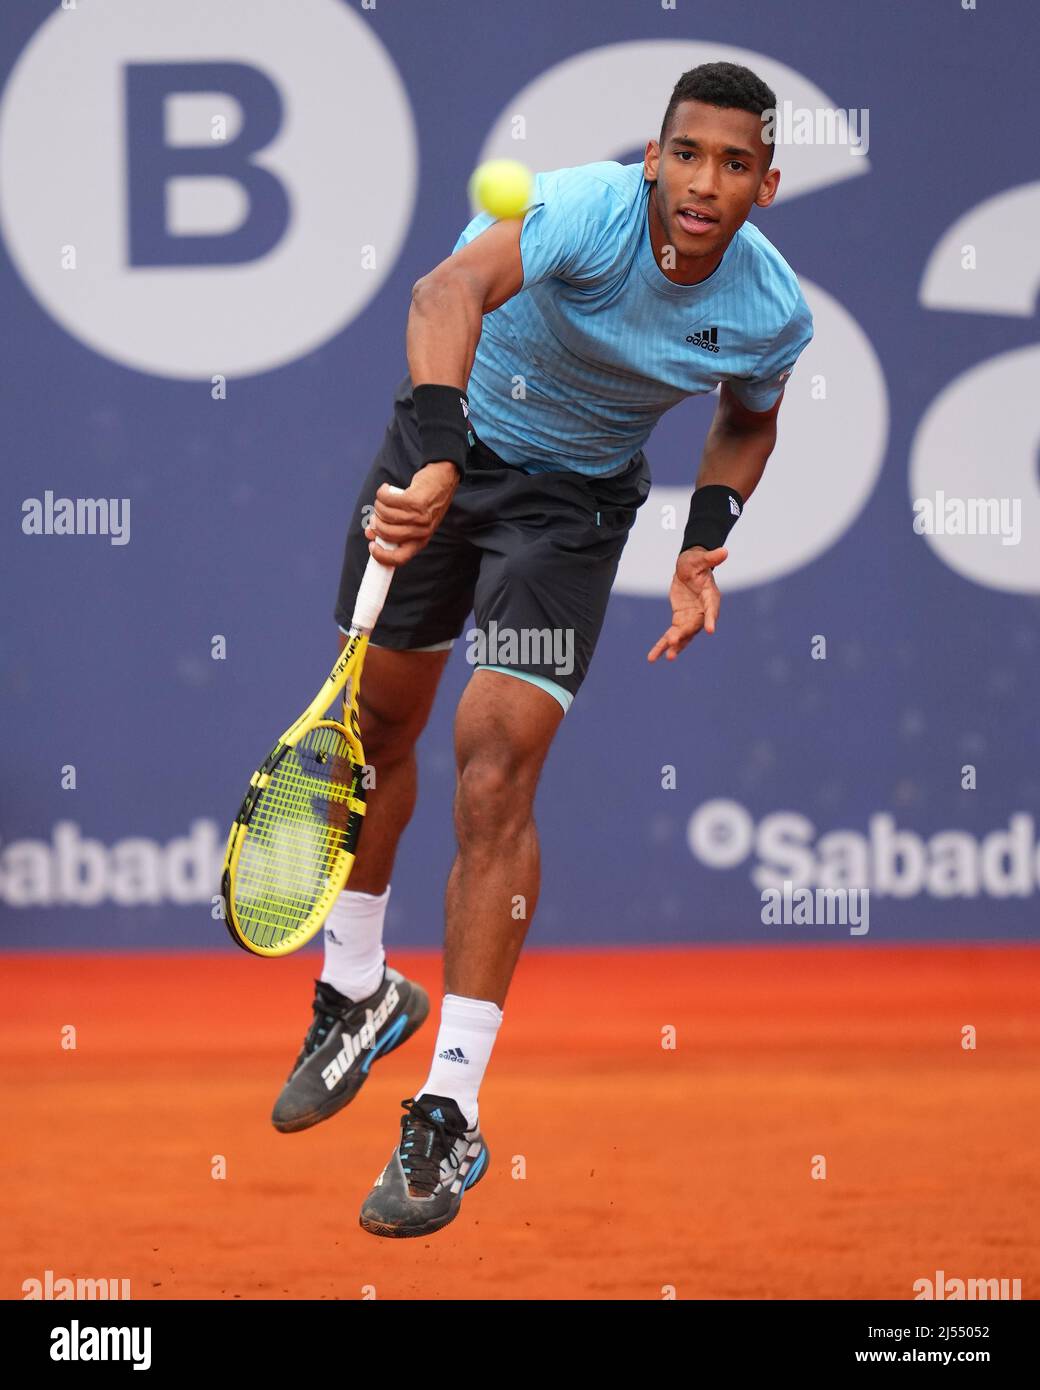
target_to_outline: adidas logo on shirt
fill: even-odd
[[[446,1060],[466,1065],[470,1065],[470,1061],[465,1055],[461,1048],[456,1047],[452,1048],[447,1048],[438,1055],[440,1059]]]
[[[713,326],[686,336],[686,342],[715,353],[719,353],[718,340],[718,328]]]

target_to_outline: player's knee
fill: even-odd
[[[506,745],[478,752],[469,758],[460,766],[454,808],[455,826],[460,845],[507,839],[516,836],[530,819],[533,803],[533,787],[525,773],[523,763]]]

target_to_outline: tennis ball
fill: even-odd
[[[485,162],[476,168],[469,181],[469,193],[471,204],[498,219],[521,217],[527,209],[531,196],[533,180],[530,170],[519,161],[508,159],[497,159]]]

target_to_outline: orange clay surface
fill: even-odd
[[[4,959],[0,1051],[3,1060],[0,1297],[18,1300],[29,1277],[130,1278],[132,1298],[660,1299],[666,1285],[680,1298],[912,1299],[915,1278],[1020,1277],[1025,1300],[1040,1293],[1037,1154],[1040,1135],[1040,949],[1030,946],[876,948],[855,943],[827,948],[531,952],[522,960],[480,1106],[493,1164],[451,1227],[428,1239],[387,1242],[358,1229],[358,1206],[396,1143],[400,1099],[425,1079],[434,1023],[381,1063],[352,1106],[313,1130],[284,1137],[270,1127],[268,1114],[310,1019],[311,982],[320,954],[263,962],[238,953],[166,956],[9,956]],[[392,960],[439,997],[439,957],[401,951]],[[61,1050],[62,1026],[75,1025],[77,1049]],[[810,1178],[814,1154],[826,1158],[826,1181]],[[977,1029],[977,1050],[961,1048],[963,1026]],[[226,1159],[226,1180],[210,1176],[216,1154]],[[676,1029],[675,1050],[662,1049],[662,1028]]]

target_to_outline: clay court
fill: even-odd
[[[477,1299],[661,1299],[673,1287],[678,1299],[911,1299],[916,1278],[1019,1277],[1026,1300],[1040,1288],[1035,1157],[1040,1137],[1040,950],[1031,946],[883,948],[844,945],[830,948],[532,952],[522,960],[480,1107],[493,1163],[452,1226],[429,1240],[382,1242],[358,1230],[358,1205],[395,1145],[400,1100],[424,1079],[431,1028],[380,1064],[351,1108],[312,1131],[283,1137],[267,1122],[272,1103],[304,1033],[317,954],[266,963],[242,955],[12,956],[5,961],[0,1049],[5,1060],[1,1296],[18,1300],[26,1278],[130,1278],[133,1299]],[[438,955],[400,952],[392,962],[440,994]],[[814,1154],[826,1157],[827,1180],[810,1178]],[[75,1025],[76,1050],[61,1049],[61,1029]],[[977,1029],[977,1050],[960,1046],[966,1024]],[[211,1177],[214,1155],[226,1157],[227,1179]],[[675,1027],[675,1049],[662,1048],[662,1029]]]

